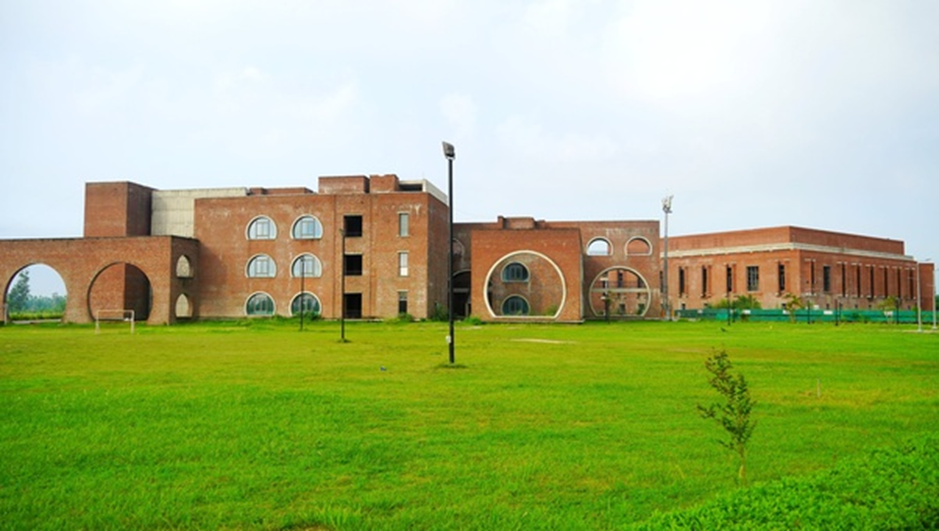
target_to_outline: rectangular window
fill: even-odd
[[[405,277],[408,276],[408,252],[398,252],[398,258],[399,276]]]
[[[828,265],[823,265],[823,293],[831,293],[831,267]]]
[[[678,268],[679,278],[679,295],[681,296],[685,295],[685,268],[682,267]]]
[[[703,265],[701,270],[702,280],[702,297],[707,297],[709,290],[708,267]]]
[[[783,294],[786,290],[786,279],[785,275],[786,271],[785,264],[779,262],[778,267],[778,292]]]
[[[399,291],[398,294],[398,314],[408,314],[408,296],[407,291]]]
[[[344,260],[344,274],[347,276],[361,276],[363,273],[363,259],[362,255],[345,255]]]
[[[844,298],[847,294],[847,290],[846,263],[841,263],[841,294]]]
[[[815,264],[814,260],[810,262],[810,293],[814,294],[816,286],[816,275]]]
[[[747,291],[754,292],[759,290],[759,266],[747,266]]]
[[[362,318],[363,313],[362,310],[362,293],[348,293],[343,296],[344,314],[346,318],[358,319]]]
[[[344,218],[344,233],[345,237],[361,237],[363,233],[363,223],[361,215],[346,215]]]
[[[398,213],[398,221],[399,227],[398,233],[399,237],[404,237],[409,236],[409,213]]]
[[[726,268],[726,293],[730,293],[734,292],[733,271],[733,267],[728,265]]]
[[[875,285],[874,286],[875,277],[874,266],[868,266],[869,270],[869,297],[873,298],[876,294]]]
[[[272,237],[271,222],[267,219],[259,219],[255,222],[256,234],[257,239],[271,239]]]
[[[861,266],[858,264],[855,269],[856,279],[856,291],[855,295],[859,298],[862,294],[862,283]]]

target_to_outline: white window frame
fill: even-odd
[[[409,276],[409,253],[406,251],[402,251],[398,253],[398,276],[405,277]]]
[[[250,240],[272,240],[277,238],[277,228],[275,223],[270,217],[263,215],[254,218],[249,222],[246,228],[246,237]],[[258,230],[261,226],[266,226],[267,230],[262,233]]]
[[[408,212],[398,212],[398,237],[407,237],[410,235],[409,224],[409,220],[410,216]]]
[[[302,273],[305,278],[320,278],[322,275],[322,261],[318,259],[318,257],[311,253],[305,253],[296,257],[291,265],[291,276],[294,278],[300,278]],[[310,273],[306,273],[307,258],[311,266]],[[302,268],[300,271],[297,270],[298,266]]]
[[[245,273],[247,278],[275,278],[276,276],[277,269],[275,261],[268,254],[258,254],[251,257],[247,263]],[[262,262],[266,263],[265,272],[268,274],[259,274],[258,266],[254,264],[261,264]]]
[[[310,240],[321,239],[324,231],[323,226],[319,219],[315,216],[310,214],[304,214],[296,219],[291,230],[291,238],[298,240]],[[303,235],[299,230],[303,223],[308,221],[312,221],[314,227],[313,234],[310,236]]]

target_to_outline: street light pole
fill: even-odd
[[[666,320],[671,321],[671,312],[668,285],[668,276],[669,272],[668,265],[668,216],[672,211],[672,202],[673,196],[669,195],[662,200],[662,207],[665,215],[664,236],[664,264],[663,285],[664,303],[666,314]]]
[[[300,258],[301,274],[301,286],[300,297],[299,301],[300,311],[300,331],[303,332],[304,320],[305,298],[305,285],[304,283],[306,274],[305,265],[305,258],[302,254]]]
[[[446,141],[442,142],[443,153],[448,162],[448,212],[449,216],[448,225],[448,258],[447,262],[448,312],[449,335],[447,337],[449,352],[449,364],[455,364],[454,311],[453,270],[453,213],[454,209],[453,190],[453,162],[455,158],[455,147]]]
[[[341,227],[340,231],[341,239],[340,275],[341,279],[340,308],[341,342],[346,342],[345,335],[345,274],[345,231]]]

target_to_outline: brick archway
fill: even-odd
[[[68,294],[64,322],[87,323],[93,319],[88,313],[90,290],[95,278],[107,267],[115,263],[128,263],[139,269],[149,280],[152,293],[152,301],[147,324],[170,324],[176,321],[174,309],[178,296],[186,291],[193,305],[193,314],[197,308],[188,284],[194,281],[195,274],[185,278],[177,277],[175,269],[180,256],[186,255],[194,271],[198,271],[199,244],[196,240],[171,236],[149,237],[14,240],[0,241],[0,280],[4,284],[3,299],[5,305],[6,293],[18,272],[29,265],[42,263],[56,270],[61,276]]]

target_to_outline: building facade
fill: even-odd
[[[236,188],[158,190],[130,182],[86,183],[83,238],[0,240],[0,271],[4,301],[19,271],[34,264],[47,264],[61,275],[68,293],[65,321],[83,323],[105,314],[133,310],[135,318],[155,324],[195,318],[207,319],[297,315],[301,310],[328,318],[386,319],[405,313],[420,319],[447,314],[449,209],[447,197],[427,181],[403,181],[394,175],[319,177],[317,192],[304,188]],[[663,248],[657,220],[595,221],[545,221],[527,217],[499,218],[495,222],[459,223],[453,226],[453,259],[454,315],[461,317],[472,315],[486,321],[519,321],[579,322],[588,319],[655,319],[663,317]],[[905,252],[901,241],[791,227],[780,227],[669,238],[668,283],[672,309],[702,308],[727,298],[751,295],[766,308],[781,307],[794,294],[819,307],[871,308],[897,298],[904,310],[915,306],[919,294],[925,310],[933,308],[932,264],[919,264]]]
[[[899,305],[900,309],[913,310],[921,300],[923,309],[931,311],[935,305],[933,295],[933,263],[919,263],[905,253],[902,241],[795,227],[778,227],[675,237],[669,239],[669,273],[672,307],[678,309],[699,309],[744,296],[752,297],[764,308],[783,308],[797,296],[805,304],[824,310],[839,308],[867,310]]]

